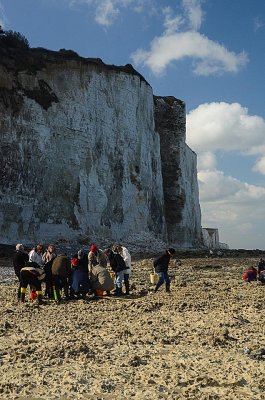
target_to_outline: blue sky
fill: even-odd
[[[219,228],[220,241],[227,243],[232,248],[256,248],[265,249],[265,221],[264,217],[265,191],[265,81],[264,77],[265,63],[265,1],[261,0],[0,0],[0,22],[6,30],[15,30],[25,35],[32,47],[43,47],[54,50],[71,49],[85,57],[98,57],[108,64],[122,65],[130,63],[147,79],[156,95],[172,95],[186,102],[187,120],[187,142],[198,155],[198,174],[203,227]]]

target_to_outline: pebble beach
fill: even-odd
[[[18,303],[16,297],[17,284],[10,261],[1,259],[0,266],[0,288],[1,292],[0,313],[0,399],[139,399],[197,399],[219,400],[265,399],[265,353],[264,302],[265,286],[258,283],[245,283],[242,279],[242,272],[259,260],[252,258],[185,258],[180,261],[171,260],[170,273],[172,279],[171,292],[166,294],[164,285],[155,295],[149,275],[152,270],[152,258],[133,261],[132,289],[129,297],[104,296],[98,299],[74,300],[57,304],[51,300],[46,300],[46,304],[39,306],[27,296],[27,302],[23,304]]]

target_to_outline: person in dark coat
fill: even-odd
[[[118,296],[123,295],[122,289],[122,285],[124,278],[124,273],[127,269],[127,267],[125,262],[122,256],[118,253],[117,253],[110,249],[107,249],[105,252],[106,256],[108,257],[111,268],[115,273],[115,284],[116,288],[115,292]]]
[[[45,264],[44,265],[44,270],[46,275],[45,280],[45,296],[46,296],[52,299],[54,298],[53,290],[52,277],[52,264],[57,255],[55,246],[53,244],[49,244],[47,248],[47,251],[43,254],[42,258]]]
[[[28,253],[24,250],[24,248],[22,244],[18,244],[17,243],[16,248],[13,258],[13,265],[15,273],[19,281],[19,286],[17,294],[17,298],[20,299],[21,295],[20,273],[21,270],[25,265],[27,261],[28,263],[29,257]]]
[[[64,294],[66,299],[69,299],[69,287],[71,283],[71,260],[64,254],[60,254],[53,260],[52,267],[53,288],[54,290],[54,297],[56,301],[60,301],[61,299],[61,288],[65,289],[64,290]]]
[[[172,256],[176,253],[174,248],[168,248],[162,256],[155,260],[153,264],[155,272],[158,274],[159,278],[158,282],[155,288],[155,292],[157,292],[161,285],[165,282],[166,286],[166,292],[170,292],[170,279],[168,273],[168,269],[170,260]]]
[[[87,259],[82,262],[83,256],[84,255],[80,253],[82,252],[78,252],[78,256],[81,258],[73,258],[71,261],[72,274],[72,278],[71,289],[75,292],[73,293],[79,297],[85,298],[87,293],[89,292],[90,287],[90,283],[88,274]]]

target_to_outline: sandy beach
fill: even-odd
[[[17,284],[11,268],[6,268],[10,260],[1,261],[0,274],[1,301],[0,306],[0,399],[7,399],[161,399],[265,399],[265,355],[264,301],[265,287],[255,282],[248,284],[242,281],[242,273],[248,267],[257,263],[258,258],[187,258],[181,260],[181,265],[172,260],[170,270],[172,277],[171,294],[166,293],[164,286],[154,295],[149,277],[152,267],[152,259],[144,259],[133,262],[132,291],[130,296],[120,298],[110,297],[94,300],[77,300],[56,304],[52,301],[38,307],[34,301],[28,301],[24,304],[17,304],[16,293]]]

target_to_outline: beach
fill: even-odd
[[[164,284],[158,293],[153,293],[154,286],[150,282],[149,275],[152,270],[153,259],[149,258],[133,261],[132,289],[130,296],[117,298],[113,296],[94,299],[68,301],[57,305],[54,301],[46,300],[46,305],[37,306],[36,301],[30,301],[28,295],[26,304],[18,303],[16,297],[17,283],[9,260],[2,260],[0,268],[0,288],[1,292],[0,313],[0,399],[7,399],[151,399],[253,399],[265,399],[265,384],[264,303],[265,286],[258,283],[245,283],[242,279],[242,274],[249,266],[257,264],[258,258],[205,258],[172,259],[169,272],[172,278],[170,293],[166,293]]]

